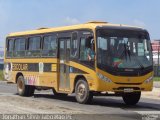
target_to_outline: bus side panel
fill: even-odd
[[[57,91],[58,74],[58,70],[57,59],[53,58],[50,58],[46,59],[22,59],[20,62],[19,59],[6,59],[6,64],[9,64],[7,69],[5,70],[4,68],[4,75],[7,77],[5,77],[8,82],[16,83],[16,77],[18,74],[19,73],[23,75],[25,80],[25,84],[28,85],[40,86],[49,87],[54,87]]]
[[[35,72],[23,72],[26,84],[29,85],[37,86],[50,87],[54,87],[56,90],[57,84],[56,84],[57,82],[57,75],[56,71],[55,73],[40,73],[42,74]]]

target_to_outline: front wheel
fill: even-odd
[[[135,92],[131,93],[124,93],[122,96],[124,102],[128,105],[133,105],[137,104],[140,99],[141,95],[141,92]]]
[[[93,96],[91,92],[89,91],[89,87],[87,82],[85,80],[81,79],[77,81],[79,82],[76,83],[75,90],[76,98],[77,102],[81,103],[82,104],[90,103],[93,98]]]

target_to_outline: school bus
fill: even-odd
[[[44,89],[52,89],[54,94],[58,96],[74,93],[77,101],[82,104],[91,102],[93,96],[103,95],[105,96],[110,95],[121,96],[126,104],[133,105],[139,102],[142,91],[151,91],[153,86],[153,63],[152,56],[149,33],[145,29],[138,27],[120,24],[113,24],[106,22],[96,21],[92,21],[87,23],[76,25],[53,28],[42,28],[35,30],[21,32],[11,33],[6,37],[5,55],[4,64],[4,74],[5,78],[8,82],[17,84],[17,90],[20,96],[33,96],[35,89],[43,90]],[[93,58],[88,56],[92,53]]]

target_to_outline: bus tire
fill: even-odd
[[[29,97],[27,96],[32,96],[34,93],[35,87],[34,86],[26,85],[25,84],[24,77],[21,75],[20,75],[17,80],[17,90],[19,95],[22,96]]]
[[[131,93],[124,93],[122,96],[123,100],[125,103],[125,104],[129,105],[133,105],[137,104],[140,99],[141,96],[141,92],[135,92]]]
[[[75,93],[77,102],[81,104],[86,104],[91,102],[93,98],[93,96],[92,92],[89,91],[89,87],[87,82],[85,80],[81,79],[77,81],[75,88]]]
[[[29,86],[28,84],[28,95],[26,96],[33,96],[34,95],[35,87],[33,86]]]

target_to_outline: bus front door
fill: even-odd
[[[59,57],[60,61],[59,64],[60,62],[59,71],[60,74],[59,75],[59,90],[62,91],[69,91],[70,89],[70,85],[69,70],[69,64],[70,48],[70,39],[68,38],[63,38],[59,39]]]

